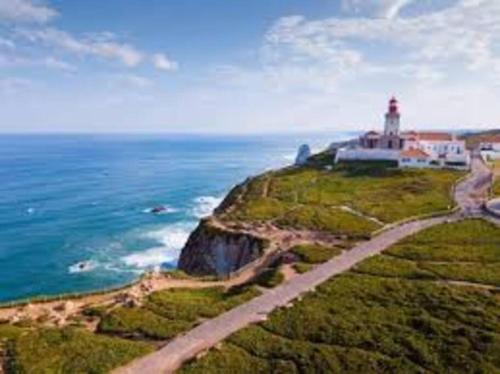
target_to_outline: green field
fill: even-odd
[[[352,162],[333,166],[332,170],[316,167],[291,168],[265,174],[249,181],[233,190],[219,211],[221,217],[229,220],[256,221],[271,221],[280,226],[326,231],[357,237],[364,236],[386,224],[412,216],[426,214],[450,209],[454,204],[450,192],[456,180],[462,176],[463,172],[447,170],[401,170],[388,163],[370,163]]]
[[[367,260],[354,269],[325,283],[289,308],[284,308],[274,312],[266,322],[245,329],[231,336],[222,346],[212,350],[202,358],[186,365],[180,372],[185,373],[398,373],[446,372],[467,373],[500,373],[500,291],[490,287],[498,285],[499,275],[486,276],[482,268],[500,263],[500,229],[484,221],[471,220],[458,223],[441,225],[424,231],[397,244],[381,255]],[[449,283],[462,279],[472,284]]]
[[[87,315],[100,316],[101,320],[98,327],[98,333],[92,333],[79,328],[69,327],[60,329],[54,328],[42,328],[35,325],[17,326],[0,324],[0,354],[3,348],[7,353],[6,368],[8,373],[105,373],[155,349],[151,341],[168,339],[193,327],[204,319],[213,317],[233,307],[258,295],[259,291],[253,286],[231,288],[226,291],[222,288],[190,289],[174,289],[155,292],[150,295],[142,306],[132,307],[118,307],[109,311],[105,308],[92,308],[87,310]]]
[[[7,361],[5,369],[9,373],[106,373],[115,367],[123,365],[137,357],[141,356],[153,351],[153,347],[146,343],[93,334],[84,330],[76,328],[49,329],[43,328],[34,329],[26,327],[20,327],[0,325],[0,339],[3,343],[8,355],[11,359]]]
[[[260,294],[253,286],[234,288],[226,291],[222,288],[182,289],[174,289],[156,292],[148,296],[143,306],[137,307],[121,307],[104,314],[98,327],[98,332],[138,338],[157,339],[163,340],[171,338],[180,333],[188,330],[204,319],[211,318],[248,300]]]

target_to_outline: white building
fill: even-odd
[[[431,166],[431,160],[432,162],[431,156],[427,153],[419,149],[410,149],[401,151],[398,160],[398,167],[403,168],[426,168]]]
[[[500,152],[500,135],[492,135],[484,138],[479,145],[479,149],[482,151],[489,151]]]
[[[479,149],[482,157],[485,161],[496,160],[500,159],[500,135],[492,135],[484,138],[479,145]]]
[[[420,132],[412,131],[400,132],[400,116],[397,99],[392,98],[389,103],[389,107],[385,117],[384,133],[379,133],[373,130],[359,137],[358,145],[347,148],[337,150],[335,162],[343,160],[396,160],[401,167],[444,167],[467,168],[470,163],[470,157],[464,141],[458,139],[454,134],[439,132]]]

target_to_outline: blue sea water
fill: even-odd
[[[0,301],[14,300],[33,296],[96,290],[120,285],[133,280],[146,270],[155,267],[174,268],[181,248],[200,218],[210,213],[232,186],[249,176],[291,163],[299,145],[307,141],[315,149],[320,149],[335,140],[345,139],[349,134],[333,134],[235,137],[144,135],[0,135]],[[150,214],[149,209],[163,204],[168,210],[158,215]],[[78,264],[85,261],[86,266],[82,271]]]

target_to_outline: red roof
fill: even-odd
[[[401,151],[400,154],[401,157],[410,158],[429,158],[430,156],[425,152],[419,149],[411,149],[409,150]]]
[[[482,137],[481,138],[481,142],[484,143],[500,143],[500,135],[490,135]]]
[[[452,141],[453,139],[453,135],[449,133],[437,132],[419,132],[418,134],[419,140],[438,141]]]

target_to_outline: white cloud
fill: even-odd
[[[416,0],[342,0],[341,7],[344,12],[358,14],[365,14],[388,19],[392,19],[398,17],[401,10],[415,1]]]
[[[144,88],[149,87],[153,85],[153,82],[148,78],[143,76],[132,74],[120,74],[113,76],[113,81],[116,83],[123,84],[121,83],[139,88]]]
[[[386,18],[388,19],[392,19],[398,16],[401,10],[408,5],[415,1],[416,0],[392,0],[388,1],[385,1],[381,9],[381,15]]]
[[[128,67],[135,67],[146,61],[158,69],[165,70],[177,70],[177,62],[160,53],[152,54],[140,50],[131,44],[121,41],[111,32],[84,33],[82,37],[54,27],[50,27],[49,23],[58,13],[43,0],[0,0],[0,25],[3,21],[5,25],[0,31],[4,35],[0,35],[0,49],[15,49],[13,38],[17,42],[22,39],[19,44],[20,48],[29,46],[30,54],[42,54],[43,48],[51,48],[50,54],[73,54],[80,58],[85,57],[96,57],[101,59],[118,61]],[[57,65],[64,70],[68,70],[69,66],[64,67],[55,61],[48,60],[47,67],[53,67]],[[9,59],[27,60],[32,59],[21,52],[18,56]],[[23,48],[26,53],[27,48]]]
[[[3,49],[8,49],[10,50],[15,49],[15,44],[12,40],[0,37],[0,48]]]
[[[15,54],[0,54],[0,67],[19,68],[24,68],[41,67],[69,72],[74,72],[78,69],[75,66],[65,61],[59,59],[52,56],[48,56],[40,58],[28,57],[22,56]]]
[[[447,61],[465,66],[468,69],[475,70],[491,67],[500,56],[500,0],[462,0],[452,6],[436,12],[406,18],[394,17],[396,4],[400,8],[402,2],[393,2],[393,7],[388,8],[387,18],[332,18],[310,21],[300,17],[284,18],[276,22],[267,38],[276,46],[287,46],[294,54],[289,58],[314,57],[325,59],[329,54],[342,56],[347,49],[353,57],[356,52],[355,43],[380,43],[378,53],[382,57],[394,52],[399,62],[409,60],[416,62],[424,62]]]
[[[64,51],[76,54],[82,56],[88,55],[95,56],[106,59],[113,59],[118,60],[127,66],[132,67],[137,66],[143,59],[143,53],[139,51],[132,46],[111,41],[105,41],[90,39],[78,39],[64,31],[53,28],[46,28],[42,29],[22,29],[18,30],[19,34],[28,40],[33,43],[42,43],[47,46],[63,49]]]
[[[75,66],[65,61],[56,58],[51,56],[50,56],[43,59],[39,62],[39,64],[48,68],[60,70],[70,72],[74,72],[78,69]],[[37,64],[36,60],[34,64]]]
[[[159,53],[152,55],[152,60],[153,64],[157,69],[169,71],[173,71],[178,69],[178,63],[170,59],[165,55],[160,53]]]
[[[30,0],[0,0],[0,22],[25,23],[45,23],[53,19],[57,15],[57,11],[45,4],[39,1],[37,2]]]
[[[10,94],[25,90],[33,87],[33,83],[29,80],[23,78],[15,77],[6,77],[4,78],[0,78],[0,93],[5,94]]]

